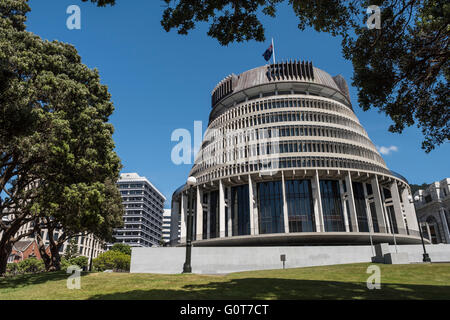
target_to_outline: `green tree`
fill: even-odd
[[[110,250],[114,251],[118,251],[131,256],[131,246],[130,246],[126,244],[121,243],[117,243],[113,245]]]
[[[101,239],[111,239],[113,228],[121,226],[122,220],[122,208],[120,194],[115,183],[118,178],[121,165],[112,140],[113,128],[108,120],[114,109],[107,87],[101,84],[98,71],[85,67],[73,46],[57,41],[48,42],[25,30],[26,13],[30,10],[26,0],[1,0],[0,5],[0,78],[0,160],[0,229],[3,233],[0,239],[0,275],[6,271],[7,260],[13,244],[21,238],[48,229],[50,235],[58,228],[65,232],[57,239],[50,237],[50,256],[41,250],[47,268],[59,269],[59,251],[65,240],[79,233],[92,233]],[[25,234],[17,235],[18,228],[29,222],[34,222],[34,229]]]
[[[93,261],[93,265],[96,271],[102,271],[109,270],[120,271],[129,271],[130,267],[131,260],[131,256],[119,251],[110,250],[100,255],[95,259]]]
[[[416,125],[421,129],[423,136],[422,147],[427,153],[450,138],[450,90],[448,82],[450,77],[450,51],[448,47],[450,31],[450,2],[443,0],[349,0],[222,0],[164,0],[167,5],[162,17],[161,23],[166,32],[176,28],[179,34],[187,35],[198,23],[209,23],[208,36],[216,38],[221,45],[250,40],[265,41],[265,31],[260,19],[262,15],[275,17],[277,5],[282,2],[288,2],[299,20],[298,26],[302,31],[307,27],[311,27],[320,32],[327,32],[335,36],[341,36],[344,57],[352,61],[354,68],[353,85],[357,88],[360,107],[365,111],[374,108],[390,117],[392,124],[389,128],[390,132],[402,133],[405,127]],[[381,10],[381,29],[367,29],[366,22],[368,18],[367,9],[370,5],[378,5]],[[90,0],[101,6],[109,4],[114,5],[115,1],[109,0]]]
[[[67,244],[64,254],[64,258],[67,260],[69,260],[78,256],[79,254],[79,250],[78,246],[77,241],[75,238],[71,238]]]

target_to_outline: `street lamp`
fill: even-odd
[[[193,187],[197,182],[195,177],[191,176],[187,179],[188,193],[188,207],[187,218],[186,251],[186,255],[185,262],[183,266],[183,273],[192,273],[191,260],[192,237],[193,225],[192,227],[193,219],[193,209],[194,211],[192,192]]]
[[[426,253],[426,248],[424,242],[422,231],[422,230],[418,217],[416,212],[416,217],[418,225],[419,231],[421,238],[424,253],[423,254],[423,262],[431,262],[431,260],[427,252]],[[414,202],[411,195],[409,195],[408,198],[409,202],[413,204],[415,208],[415,202],[419,201],[420,197],[416,195],[414,198]]]

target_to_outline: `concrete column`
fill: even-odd
[[[417,223],[416,213],[415,211],[414,204],[410,202],[410,200],[408,197],[410,193],[409,187],[405,186],[402,191],[401,195],[403,202],[404,207],[407,221],[410,231],[417,231],[417,234],[413,234],[413,235],[418,236],[419,227]]]
[[[285,233],[289,233],[289,226],[288,213],[287,200],[285,186],[284,172],[282,170],[282,191],[283,207],[284,225],[284,231]]]
[[[180,201],[173,200],[172,202],[171,215],[170,236],[170,243],[174,243],[178,242],[179,230],[179,225],[181,218]]]
[[[401,207],[399,192],[396,180],[395,182],[391,184],[390,189],[392,197],[394,210],[395,214],[395,218],[397,223],[399,234],[406,234],[406,227],[404,223],[403,214]]]
[[[347,188],[347,193],[348,197],[347,197],[349,205],[349,208],[353,232],[359,232],[358,222],[356,213],[356,209],[353,192],[351,175],[349,171],[348,171],[346,177],[345,175],[345,180]]]
[[[211,237],[211,202],[211,197],[210,193],[208,193],[207,198],[208,209],[207,212],[207,239],[210,239]]]
[[[203,236],[203,190],[200,189],[200,186],[197,186],[196,191],[196,235],[195,239],[198,240],[202,240]]]
[[[381,233],[387,233],[387,226],[383,212],[383,202],[381,194],[377,176],[375,176],[371,181],[372,191],[373,189],[374,200],[377,218],[378,223],[379,227]],[[371,212],[371,214],[375,214],[373,213]]]
[[[315,218],[316,228],[316,232],[325,232],[325,229],[323,215],[322,204],[321,200],[320,183],[317,169],[314,176],[312,180],[312,184],[313,202]]]
[[[443,225],[444,237],[446,243],[449,244],[450,244],[450,234],[447,222],[445,215],[444,208],[441,207],[439,211],[440,211],[439,213],[442,225]]]
[[[344,191],[343,184],[342,180],[339,180],[339,184],[341,199],[343,210],[344,216],[344,220],[345,228],[346,232],[350,232],[349,222],[348,217],[349,212],[349,208],[347,207],[346,198],[347,197],[345,192]]]
[[[227,230],[228,234],[228,238],[232,236],[232,217],[231,215],[232,211],[231,194],[231,187],[227,187],[226,189],[228,201],[227,202],[228,221],[228,226]]]
[[[365,202],[366,210],[366,214],[368,221],[369,231],[370,233],[374,233],[373,223],[372,216],[368,199],[368,195],[367,190],[366,183],[362,183],[364,192]]]
[[[381,192],[382,206],[384,219],[386,226],[386,233],[393,233],[393,231],[391,228],[391,224],[389,216],[390,215],[387,208],[386,204],[386,200],[383,191],[380,191]],[[382,186],[381,189],[382,190]]]
[[[250,221],[251,235],[255,235],[259,234],[259,219],[258,215],[257,196],[256,183],[253,182],[250,175],[249,176],[249,195],[250,217]]]
[[[187,228],[186,227],[187,220],[188,200],[187,195],[183,192],[181,196],[181,233],[180,238],[181,236],[180,242],[185,243],[186,241]]]
[[[219,180],[219,236],[220,238],[225,237],[225,203],[224,192],[224,188],[222,180]]]

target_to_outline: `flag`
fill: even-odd
[[[269,61],[273,53],[273,45],[270,45],[270,46],[263,54],[264,59],[267,61]]]

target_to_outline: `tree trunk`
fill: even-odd
[[[42,259],[44,263],[46,271],[52,271],[52,262],[51,258],[47,253],[45,246],[45,244],[41,236],[40,235],[40,231],[36,232],[37,236],[36,237],[38,244],[39,251]]]
[[[50,245],[51,256],[51,260],[52,268],[54,271],[59,271],[61,270],[61,266],[60,261],[61,263],[61,258],[59,252],[60,247],[59,245],[53,246],[55,245]]]
[[[13,245],[13,243],[9,241],[4,241],[0,242],[0,276],[6,274],[7,264],[8,258],[11,252]]]

